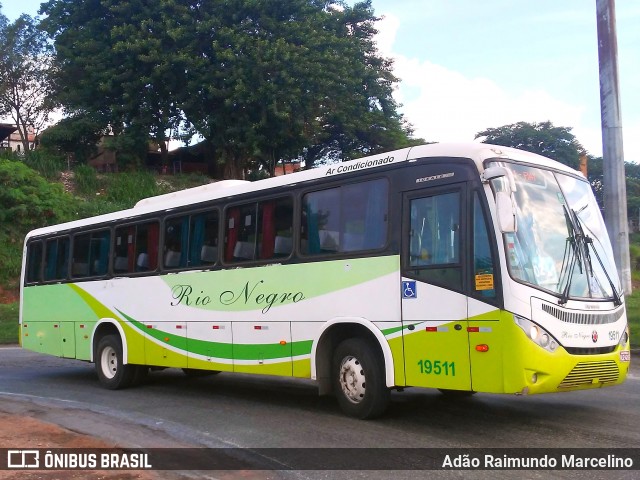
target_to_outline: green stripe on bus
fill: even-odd
[[[178,343],[185,342],[185,337],[169,333],[155,328],[149,329],[142,323],[137,321],[123,312],[118,310],[122,316],[140,331],[163,343],[167,343],[180,350],[204,356],[213,356],[217,358],[238,360],[283,359],[293,356],[308,355],[312,352],[312,340],[292,342],[285,345],[275,344],[234,344],[187,338],[187,349],[180,348]]]

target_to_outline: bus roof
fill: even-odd
[[[325,165],[312,169],[253,182],[241,180],[225,180],[205,185],[140,200],[133,208],[37,229],[30,231],[26,238],[87,226],[135,217],[146,214],[232,196],[288,185],[295,185],[312,180],[394,164],[420,159],[449,157],[454,158],[467,158],[473,160],[480,173],[484,170],[483,162],[490,158],[502,158],[534,164],[576,175],[576,171],[560,163],[539,155],[512,148],[475,142],[468,143],[438,143],[411,147],[340,163]]]

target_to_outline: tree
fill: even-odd
[[[171,129],[202,135],[215,156],[226,178],[241,177],[246,170],[260,168],[272,171],[278,161],[301,158],[305,153],[311,166],[319,157],[349,158],[354,155],[407,145],[411,131],[400,115],[390,93],[396,80],[391,73],[391,63],[378,55],[373,39],[375,21],[369,0],[350,7],[330,0],[165,0],[150,2],[139,0],[48,0],[40,10],[47,15],[42,24],[55,42],[59,69],[57,96],[69,111],[81,110],[103,114],[115,127],[150,134],[159,140]]]
[[[37,137],[42,128],[46,125],[55,106],[47,97],[52,66],[51,50],[45,34],[38,29],[37,20],[27,15],[23,15],[10,24],[3,15],[0,21],[0,115],[10,115],[17,126],[25,154],[29,155],[29,136],[30,130]]]
[[[586,151],[571,132],[571,127],[555,127],[549,120],[547,122],[535,123],[520,122],[495,128],[489,128],[476,134],[475,138],[485,137],[482,141],[486,143],[494,144],[517,148],[542,155],[551,158],[575,169],[579,168],[579,157]]]
[[[166,163],[169,132],[178,128],[184,118],[175,103],[175,95],[184,81],[180,81],[179,51],[175,48],[167,22],[171,22],[171,1],[164,1],[159,4],[142,0],[51,0],[41,5],[41,11],[47,15],[41,25],[55,41],[58,72],[53,95],[70,115],[104,119],[116,135],[123,134],[142,145],[144,153],[150,137],[159,143]]]
[[[86,115],[78,114],[77,115],[66,117],[42,132],[40,140],[40,146],[45,150],[57,154],[63,153],[65,154],[72,153],[76,161],[84,163],[92,157],[97,151],[97,146],[102,136],[108,133],[104,127],[104,122]]]

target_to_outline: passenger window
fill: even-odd
[[[312,255],[350,252],[382,248],[387,242],[388,202],[388,184],[385,179],[369,181],[306,194],[303,198],[300,247],[303,254]]]
[[[110,243],[110,230],[100,231],[84,234],[74,236],[73,243],[72,277],[76,278],[99,276],[106,275],[108,271],[108,266]]]
[[[281,198],[229,208],[226,217],[226,229],[225,260],[229,262],[234,262],[257,259],[262,260],[287,257],[292,253],[293,200],[289,197]]]
[[[64,238],[50,239],[46,241],[46,249],[44,271],[44,281],[62,280],[67,278],[70,249],[70,242],[68,237],[62,237]]]
[[[460,263],[460,228],[461,208],[459,191],[444,194],[414,199],[410,201],[409,255],[408,262],[409,269],[413,269],[412,274],[426,281],[458,289],[462,289],[462,269]]]
[[[164,269],[173,269],[212,265],[216,263],[218,255],[218,211],[214,211],[168,219],[165,223],[165,229],[163,263]]]
[[[41,279],[41,272],[43,252],[43,247],[42,242],[38,241],[29,244],[28,249],[28,255],[26,273],[26,280],[28,283],[39,282]]]
[[[113,268],[115,274],[153,271],[157,269],[157,262],[159,246],[159,226],[157,222],[150,222],[141,224],[116,228],[114,252]]]

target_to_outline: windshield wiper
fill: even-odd
[[[578,236],[582,241],[585,248],[585,256],[587,260],[592,278],[594,275],[593,268],[591,262],[591,258],[589,252],[589,245],[594,253],[611,288],[614,299],[614,303],[617,307],[622,304],[621,295],[617,290],[612,279],[607,271],[599,254],[593,243],[593,238],[585,234],[583,228],[582,223],[579,218],[578,214],[575,210],[571,210],[574,220],[574,222],[579,232]]]
[[[572,278],[573,278],[576,262],[580,263],[578,264],[582,274],[582,262],[579,260],[580,256],[580,251],[576,232],[577,228],[571,215],[567,207],[563,203],[563,207],[569,235],[566,241],[565,251],[559,277],[559,285],[562,285],[563,273],[565,269],[567,259],[570,258],[566,272],[566,283],[559,300],[559,305],[564,305],[568,302]],[[571,249],[567,249],[567,245],[571,245]]]

